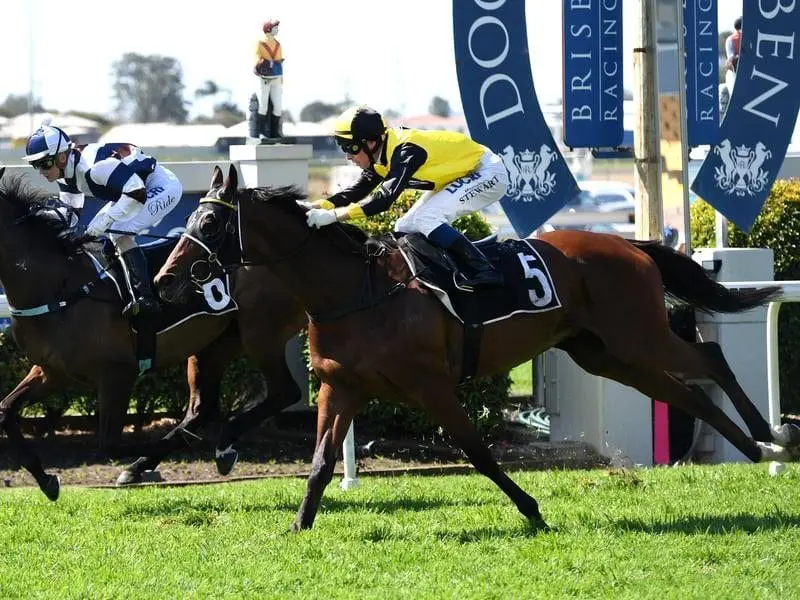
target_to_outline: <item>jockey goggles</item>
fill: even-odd
[[[54,164],[56,160],[57,156],[49,156],[33,161],[30,163],[33,168],[37,170],[46,170],[51,168]]]
[[[359,141],[352,140],[339,137],[336,137],[335,140],[337,144],[344,153],[354,155],[358,154],[363,148],[365,144]]]

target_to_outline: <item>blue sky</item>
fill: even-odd
[[[253,47],[260,34],[261,22],[272,16],[281,19],[280,39],[285,53],[284,106],[296,115],[307,104],[315,100],[334,102],[348,96],[381,109],[393,108],[407,114],[425,113],[432,95],[445,97],[456,111],[461,109],[453,56],[452,0],[273,0],[266,2],[227,0],[212,8],[184,0],[166,0],[141,4],[141,11],[129,3],[116,4],[103,0],[4,0],[3,7],[4,30],[0,38],[0,101],[10,93],[27,94],[32,82],[35,95],[49,108],[59,111],[80,110],[110,115],[113,108],[110,73],[112,62],[126,52],[173,56],[182,63],[188,99],[207,78],[232,91],[232,99],[244,109],[257,81],[251,72]],[[526,0],[527,26],[534,83],[541,102],[561,96],[561,2],[557,0]],[[629,56],[633,41],[637,0],[624,0],[624,52]],[[741,11],[741,0],[719,0],[720,29],[728,29]],[[210,112],[210,101],[193,106],[191,115]],[[625,86],[631,88],[631,69],[627,69]]]

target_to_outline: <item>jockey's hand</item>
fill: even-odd
[[[330,201],[326,199],[321,199],[315,201],[297,200],[296,203],[304,209],[309,210],[316,208],[331,209],[335,208],[335,205]]]
[[[78,248],[91,239],[93,239],[87,233],[85,227],[82,225],[77,225],[74,227],[66,230],[58,236],[62,241],[67,249],[74,250]]]
[[[331,209],[313,208],[307,212],[307,223],[309,227],[313,227],[320,228],[337,222],[337,217],[335,211]]]

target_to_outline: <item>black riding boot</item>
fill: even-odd
[[[455,259],[460,269],[461,280],[459,284],[464,287],[475,288],[498,287],[503,285],[503,276],[494,267],[484,254],[465,237],[460,236],[447,248]]]
[[[274,138],[282,138],[281,125],[281,116],[275,116],[274,114],[270,114],[270,133],[269,137]]]
[[[131,300],[124,308],[122,314],[126,317],[131,317],[143,314],[155,314],[160,312],[160,306],[153,293],[148,273],[147,261],[143,251],[138,246],[121,254],[121,260],[127,280]]]
[[[270,138],[270,117],[269,113],[264,115],[259,115],[260,122],[259,123],[259,131],[261,139]]]

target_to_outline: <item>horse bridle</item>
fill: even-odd
[[[236,226],[234,220],[238,212],[238,207],[232,203],[213,197],[205,197],[199,200],[199,205],[206,204],[217,204],[230,209],[227,220],[223,228],[210,239],[201,232],[199,228],[196,234],[189,233],[189,226],[182,235],[196,244],[206,252],[206,258],[194,261],[189,268],[189,278],[196,285],[200,287],[212,278],[217,272],[226,273],[230,272],[233,267],[240,266],[244,263],[226,265],[221,262],[219,255],[225,242],[224,236],[229,235],[233,236],[236,232]],[[206,275],[197,274],[204,264],[206,268]],[[217,252],[211,249],[211,245],[217,246]],[[200,214],[195,214],[194,218],[199,218]]]

